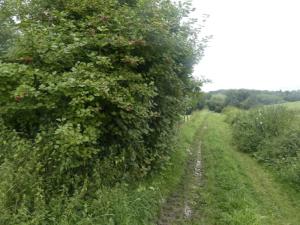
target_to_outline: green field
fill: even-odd
[[[297,102],[289,102],[281,104],[280,105],[284,106],[290,109],[293,109],[298,111],[299,110],[300,112],[300,101],[295,101]]]

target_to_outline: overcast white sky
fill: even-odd
[[[213,84],[206,84],[204,88],[205,91],[220,89],[237,88],[243,88],[277,90],[281,89],[285,90],[300,89],[300,0],[193,0],[193,4],[197,9],[196,14],[201,20],[203,14],[209,14],[210,17],[206,23],[205,34],[210,34],[214,36],[205,52],[205,56],[195,68],[194,76],[204,76],[212,80]]]

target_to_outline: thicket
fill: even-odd
[[[300,121],[298,112],[286,108],[282,106],[269,106],[250,110],[237,112],[233,114],[228,113],[229,121],[233,128],[233,134],[234,142],[241,151],[252,154],[257,160],[263,163],[276,171],[282,179],[299,189],[300,187]]]
[[[101,224],[99,218],[105,217],[110,218],[106,224],[116,224],[108,209],[106,215],[99,215],[97,211],[102,212],[109,208],[114,194],[104,190],[147,177],[163,169],[173,152],[173,135],[180,116],[187,108],[186,99],[192,103],[193,96],[198,96],[201,84],[192,79],[192,68],[201,55],[205,42],[198,42],[197,35],[198,30],[194,28],[192,22],[183,18],[187,17],[191,9],[189,4],[174,4],[167,0],[133,0],[129,1],[105,0],[2,0],[0,4],[0,22],[5,33],[1,33],[0,60],[0,209],[0,224],[76,224],[80,217],[82,224]]]

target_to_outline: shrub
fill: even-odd
[[[11,40],[5,40],[5,46],[0,45],[0,141],[0,164],[1,176],[0,187],[1,193],[0,206],[4,213],[1,224],[9,224],[9,217],[16,224],[39,224],[43,221],[59,221],[60,216],[55,214],[74,202],[73,212],[84,213],[85,205],[79,205],[94,198],[97,190],[108,189],[124,182],[133,183],[159,171],[168,161],[174,145],[173,138],[180,114],[185,111],[183,102],[192,90],[197,97],[200,84],[194,82],[191,76],[193,64],[197,61],[203,48],[203,44],[198,42],[191,21],[181,22],[191,10],[188,4],[174,4],[167,0],[139,0],[135,1],[101,0],[49,0],[19,1],[18,5],[8,0],[0,2],[0,14],[4,13],[11,23],[7,23],[15,32]]]
[[[188,6],[178,7],[167,1],[145,1],[119,2],[115,0],[102,1],[102,0],[87,1],[67,0],[62,5],[61,1],[32,1],[14,9],[15,14],[21,18],[20,24],[16,25],[20,33],[9,50],[0,63],[1,93],[0,101],[1,107],[1,115],[7,129],[16,130],[19,136],[33,142],[36,146],[39,158],[46,159],[41,165],[47,165],[48,176],[58,177],[56,171],[61,173],[91,176],[92,170],[97,164],[107,165],[120,173],[115,173],[111,182],[130,177],[134,179],[144,177],[151,169],[160,167],[160,162],[167,157],[174,127],[184,109],[182,102],[192,81],[192,66],[197,60],[199,46],[192,37],[191,23],[181,23],[181,19],[186,16],[189,10]]]
[[[255,109],[248,111],[241,111],[235,116],[228,114],[233,127],[234,140],[239,149],[244,152],[251,153],[260,162],[268,166],[277,173],[284,182],[292,185],[298,190],[300,186],[300,136],[300,131],[299,120],[296,111],[288,110],[281,106],[274,107],[266,107]]]
[[[207,102],[207,103],[209,110],[220,113],[221,111],[222,113],[222,111],[226,105],[225,102],[226,104],[226,96],[221,94],[215,94],[217,95],[212,95],[208,101]]]
[[[240,150],[246,152],[256,152],[261,144],[267,139],[275,137],[279,137],[289,126],[293,120],[294,114],[290,111],[283,107],[279,106],[275,107],[271,106],[272,107],[263,107],[246,111],[242,111],[237,115],[232,123],[233,127],[233,134],[235,142]]]
[[[255,153],[255,157],[261,162],[262,162],[278,172],[281,178],[283,178],[285,182],[290,183],[296,186],[300,187],[300,163],[299,165],[300,157],[300,130],[298,126],[289,126],[283,134],[278,137],[273,138],[269,139],[266,139],[260,147],[257,153]]]
[[[240,112],[242,112],[242,110],[236,107],[228,106],[224,108],[222,112],[225,116],[226,122],[232,125],[235,121]]]

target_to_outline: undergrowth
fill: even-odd
[[[64,195],[59,196],[46,204],[44,194],[38,185],[40,181],[29,179],[34,176],[28,172],[27,168],[19,169],[8,163],[3,163],[0,168],[1,172],[0,188],[1,192],[0,199],[0,224],[13,225],[20,224],[33,225],[44,224],[42,225],[54,224],[67,225],[80,224],[127,225],[155,224],[155,219],[164,200],[177,186],[183,174],[186,164],[187,154],[187,150],[192,143],[196,131],[203,119],[196,114],[187,122],[177,127],[176,143],[168,162],[162,170],[146,180],[138,182],[127,183],[123,182],[112,188],[104,187],[96,189],[92,194],[86,183],[81,190],[77,192],[71,197]],[[13,209],[4,207],[11,201],[18,203],[18,198],[24,202],[27,194],[35,196],[33,204],[35,208],[29,209],[20,205],[16,206],[17,210],[12,213]],[[25,188],[18,196],[9,193],[11,193],[25,187],[31,187],[31,190]],[[11,134],[14,138],[13,141],[23,141]],[[24,144],[16,146],[24,146]],[[174,146],[170,144],[170,147]]]

